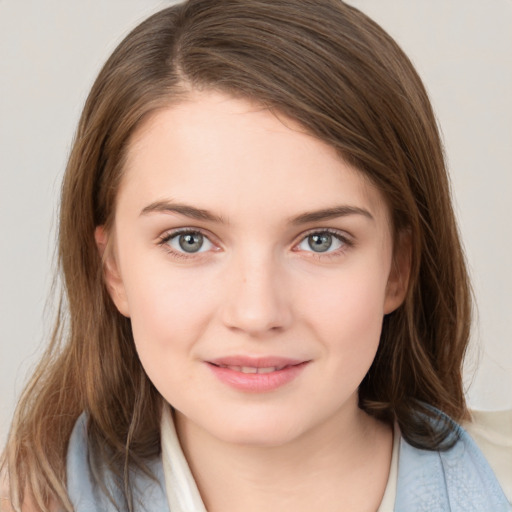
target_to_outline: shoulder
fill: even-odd
[[[464,429],[469,433],[485,456],[496,476],[505,494],[510,502],[512,502],[512,409],[507,410],[495,411],[471,411],[471,419],[463,424]]]
[[[114,510],[112,499],[119,510],[127,510],[128,508],[122,485],[119,485],[119,481],[105,466],[101,466],[101,471],[99,472],[91,467],[91,461],[94,457],[89,451],[87,428],[87,416],[84,412],[77,420],[70,439],[67,456],[67,471],[68,493],[76,512],[83,512],[91,510]],[[163,469],[160,459],[147,462],[151,475],[136,471],[130,471],[130,487],[133,493],[135,512],[145,512],[144,503],[151,503],[151,510],[157,512],[169,512],[164,483]],[[101,482],[98,482],[98,474],[102,475]]]
[[[449,449],[442,451],[432,451],[420,449],[412,446],[402,439],[400,449],[397,491],[396,512],[418,512],[427,510],[431,512],[441,512],[448,510],[455,512],[486,512],[490,510],[494,512],[510,512],[512,508],[506,497],[487,460],[470,435],[460,426],[453,423],[455,442]]]

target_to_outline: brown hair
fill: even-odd
[[[301,123],[308,132],[334,147],[376,185],[389,203],[396,241],[403,232],[411,239],[411,274],[405,304],[384,319],[380,345],[373,364],[360,387],[360,407],[380,420],[397,422],[406,441],[427,449],[438,449],[449,433],[449,424],[434,433],[424,418],[435,415],[432,405],[459,421],[466,413],[460,370],[469,335],[471,304],[467,274],[450,199],[449,185],[436,120],[424,88],[408,58],[381,28],[357,10],[337,0],[191,0],[156,13],[132,31],[113,53],[99,74],[84,108],[62,187],[59,240],[59,258],[64,288],[64,309],[60,310],[51,344],[20,400],[4,456],[15,497],[21,503],[26,489],[43,511],[51,497],[71,511],[65,488],[65,445],[79,413],[87,411],[89,443],[100,461],[119,473],[129,496],[128,465],[145,466],[145,461],[159,453],[159,424],[162,399],[145,374],[135,350],[129,322],[115,308],[105,288],[100,257],[93,237],[96,225],[112,225],[117,189],[130,136],[150,113],[176,101],[190,89],[216,90],[256,101]]]

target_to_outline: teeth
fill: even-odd
[[[241,367],[240,371],[243,373],[247,374],[258,373],[258,369],[253,367]]]
[[[252,367],[242,366],[226,365],[218,364],[219,367],[246,374],[266,374],[270,373],[284,369],[287,365],[276,367]]]
[[[258,369],[258,373],[262,374],[269,373],[276,371],[278,369],[275,367],[269,367],[267,368],[260,368]]]
[[[261,368],[251,367],[229,366],[222,366],[229,369],[233,371],[240,372],[246,374],[264,374],[271,373],[278,370],[282,369],[284,367],[269,367]]]

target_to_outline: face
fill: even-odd
[[[109,235],[98,227],[96,235],[101,250],[110,235],[113,248],[107,259],[106,278],[113,299],[121,313],[131,318],[136,350],[151,381],[182,418],[216,438],[229,442],[271,445],[287,443],[330,422],[343,421],[357,414],[357,389],[372,362],[378,346],[383,316],[396,308],[403,299],[403,287],[392,259],[393,252],[389,213],[379,191],[339,157],[333,148],[305,133],[294,121],[276,116],[256,104],[218,94],[194,93],[187,101],[158,112],[141,127],[131,143],[117,202],[114,227]]]

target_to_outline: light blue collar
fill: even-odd
[[[452,448],[446,451],[430,451],[414,448],[402,438],[400,448],[398,472],[397,494],[394,512],[511,512],[512,508],[508,501],[487,461],[467,432],[457,425],[459,439]]]
[[[470,436],[457,424],[455,427],[458,440],[453,447],[444,452],[423,450],[415,448],[402,439],[400,447],[397,492],[394,512],[511,512],[512,508],[500,487],[498,482],[486,460]],[[128,510],[123,493],[115,484],[111,475],[107,474],[106,486],[119,508],[115,507],[94,481],[88,460],[89,456],[86,429],[87,417],[82,413],[75,426],[69,444],[67,459],[67,477],[68,493],[76,512],[111,512]],[[154,480],[143,474],[134,472],[132,476],[135,512],[170,512],[165,489],[164,474],[161,461],[157,460],[149,465],[156,479]]]

